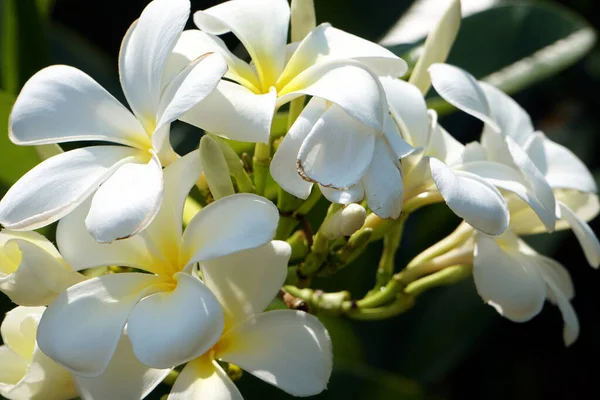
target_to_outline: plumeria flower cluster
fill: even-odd
[[[512,321],[525,321],[538,314],[546,300],[558,305],[565,321],[565,343],[572,344],[580,328],[570,301],[575,292],[568,271],[555,261],[535,252],[520,236],[571,227],[592,267],[600,265],[600,243],[587,223],[600,212],[595,181],[583,163],[572,152],[535,130],[527,113],[503,92],[444,62],[460,22],[460,1],[454,0],[427,40],[421,56],[406,82],[407,63],[386,48],[325,24],[317,26],[311,0],[230,0],[192,15],[196,29],[184,30],[190,16],[189,0],[153,0],[124,36],[119,57],[120,81],[130,110],[83,72],[69,66],[51,66],[37,73],[24,85],[10,116],[9,137],[16,145],[40,145],[79,141],[109,142],[61,152],[45,160],[22,177],[0,201],[0,288],[18,307],[8,313],[1,327],[4,344],[0,349],[0,394],[10,399],[143,399],[163,381],[172,384],[168,399],[242,399],[231,372],[240,369],[294,396],[311,396],[325,390],[333,369],[332,340],[318,317],[297,308],[363,319],[393,316],[413,305],[422,278],[443,284],[448,277],[472,275],[482,299]],[[393,262],[405,221],[412,212],[431,203],[444,203],[463,221],[455,232],[418,256],[396,275]],[[348,292],[326,293],[310,288],[312,277],[331,275],[357,257],[371,241],[384,238],[384,250],[374,290],[356,301]],[[427,108],[425,96],[431,85],[448,102],[485,123],[480,142],[462,144],[441,126],[435,111]],[[197,150],[178,155],[170,141],[170,126],[176,119],[205,130]],[[327,215],[314,235],[299,223],[321,197],[331,202]],[[250,56],[245,61],[229,50],[219,35],[231,32]],[[231,139],[255,144],[253,163],[230,147]],[[56,244],[34,231],[57,221]],[[289,122],[285,132],[275,132],[275,117],[287,112]],[[278,297],[292,309],[275,309]]]

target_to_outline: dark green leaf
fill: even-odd
[[[8,117],[15,98],[11,95],[0,91],[0,185],[7,187],[11,185],[30,169],[39,163],[40,160],[33,146],[29,146],[24,147],[15,145],[9,140],[7,131],[8,121]]]

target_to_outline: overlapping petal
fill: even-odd
[[[486,97],[478,82],[472,75],[461,69],[448,64],[433,64],[428,68],[431,78],[432,84],[436,91],[448,102],[463,111],[483,121],[498,132],[500,128],[496,122],[491,116],[490,107]]]
[[[452,211],[478,230],[491,235],[498,235],[505,231],[509,223],[509,215],[508,208],[500,192],[488,182],[474,174],[460,171],[453,171],[440,161],[434,158],[429,159],[432,177],[440,193]]]
[[[385,92],[391,113],[400,128],[403,138],[413,146],[418,147],[425,147],[429,141],[429,118],[427,114],[427,107],[424,98],[418,88],[411,84],[397,79],[381,78],[380,80]]]
[[[88,75],[75,68],[62,65],[56,65],[44,69],[35,74],[23,87],[16,101],[10,116],[9,125],[9,134],[12,142],[23,145],[35,145],[85,140],[99,140],[123,144],[142,149],[149,148],[150,139],[134,115]]]
[[[132,308],[128,321],[128,334],[136,357],[143,363],[154,368],[167,368],[182,364],[199,356],[212,347],[219,339],[223,330],[224,317],[222,309],[215,295],[196,277],[183,273],[178,273],[174,276],[177,281],[177,285],[173,291],[156,293],[145,298]]]
[[[385,100],[385,94],[377,76],[364,65],[354,60],[333,60],[317,64],[299,74],[284,87],[280,89],[277,104],[280,106],[304,94],[325,99],[343,108],[346,113],[360,122],[379,131],[383,130],[384,119],[388,112],[388,107]],[[352,85],[347,84],[352,81]]]
[[[285,46],[287,41],[290,12],[287,0],[253,0],[251,1],[228,1],[205,10],[196,12],[194,16],[194,22],[201,30],[213,34],[218,35],[231,31],[243,44],[253,61],[262,85],[262,91],[266,92],[275,82],[283,70],[285,62]]]
[[[320,189],[324,197],[331,202],[339,204],[348,204],[358,202],[364,199],[365,195],[365,189],[361,181],[351,187],[343,190],[320,186]]]
[[[146,164],[128,163],[124,164],[111,175],[100,187],[93,196],[90,208],[85,223],[87,230],[98,242],[108,242],[129,237],[145,229],[152,221],[160,209],[164,189],[162,168],[157,156],[153,153],[151,158]]]
[[[223,369],[216,362],[205,356],[189,362],[181,372],[172,388],[167,400],[178,400],[201,399],[209,398],[216,400],[244,400],[236,386]]]
[[[0,223],[9,229],[24,230],[33,230],[49,224],[68,214],[80,204],[123,164],[138,161],[139,150],[121,146],[95,146],[69,151],[55,156],[39,164],[23,176],[17,183],[13,185],[0,202]]]
[[[279,218],[278,209],[269,201],[263,197],[252,194],[235,194],[221,199],[203,208],[192,220],[188,225],[183,235],[183,256],[188,265],[197,262],[205,261],[244,250],[261,246],[269,242],[274,236]]]
[[[306,179],[319,183],[324,186],[329,186],[339,189],[345,189],[359,182],[371,163],[375,146],[376,132],[370,127],[362,124],[347,114],[341,107],[331,106],[315,124],[300,147],[297,160],[299,173]]]
[[[83,281],[85,277],[73,271],[63,263],[61,258],[57,258],[28,239],[36,232],[13,233],[4,231],[0,235],[0,243],[4,247],[3,251],[12,252],[17,269],[9,273],[0,272],[0,288],[14,303],[25,306],[35,306],[46,305],[53,301],[62,291],[75,284]],[[3,243],[6,236],[9,240]]]
[[[303,71],[313,65],[328,59],[354,59],[363,63],[378,75],[383,76],[389,76],[395,78],[403,76],[408,70],[406,62],[382,46],[335,28],[325,22],[312,30],[298,46],[288,62],[277,84],[284,84]]]
[[[72,372],[83,377],[92,378],[100,375],[105,371],[119,342],[130,311],[140,299],[159,289],[164,280],[154,275],[137,273],[122,273],[93,278],[71,287],[62,293],[46,310],[39,324],[37,342],[43,352]]]
[[[215,90],[198,105],[181,117],[181,120],[210,132],[229,139],[251,142],[267,142],[270,134],[271,125],[276,107],[276,92],[272,90],[265,94],[256,94],[241,85],[225,81],[221,81]]]
[[[570,208],[559,201],[559,205],[562,217],[567,221],[581,245],[587,260],[589,264],[595,268],[600,267],[600,242],[595,234],[589,225],[575,214]]]
[[[277,294],[286,279],[287,273],[287,266],[291,253],[291,247],[284,241],[272,241],[266,245],[253,249],[246,250],[201,263],[202,276],[205,283],[216,296],[224,310],[226,318],[226,326],[231,327],[236,324],[255,314],[263,312]]]
[[[277,310],[256,315],[225,333],[215,356],[220,359],[233,363],[259,378],[294,396],[308,396],[317,394],[325,389],[332,371],[332,353],[330,337],[324,327],[316,317],[300,311],[286,310]]]
[[[363,178],[362,182],[369,207],[378,217],[386,219],[390,218],[395,219],[399,217],[402,209],[404,190],[402,176],[387,145],[382,138],[377,138],[375,145],[375,149],[371,163]]]
[[[274,155],[270,165],[270,171],[271,175],[274,179],[283,189],[297,197],[305,199],[309,196],[313,184],[302,178],[297,169],[297,160],[300,149],[304,141],[328,106],[324,100],[317,98],[312,98],[300,114],[283,139]]]
[[[94,378],[85,378],[74,375],[74,378],[77,388],[79,394],[83,400],[106,399],[142,399],[148,395],[169,373],[172,369],[153,369],[146,366],[139,361],[135,356],[128,338],[126,335],[122,335],[113,356],[104,373]]]
[[[188,19],[190,11],[190,5],[189,0],[154,0],[143,11],[139,20],[133,23],[124,37],[121,47],[119,58],[119,68],[121,84],[129,104],[136,115],[148,133],[153,132],[156,124],[156,115],[163,90],[162,83],[162,75],[169,56],[175,45]]]
[[[492,306],[503,316],[516,322],[523,322],[529,320],[541,311],[546,297],[546,285],[532,257],[520,253],[515,249],[504,249],[492,238],[479,234],[476,240],[473,274],[478,293],[488,304]]]

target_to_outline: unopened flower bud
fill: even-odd
[[[329,239],[333,239],[344,236],[349,236],[351,235],[362,227],[366,218],[366,210],[361,206],[357,204],[351,204],[343,208],[342,208],[326,219],[320,229],[320,233]]]
[[[234,190],[230,175],[230,172],[224,155],[219,144],[214,139],[207,135],[201,138],[199,149],[200,153],[200,163],[211,193],[215,199],[217,199],[234,194]]]

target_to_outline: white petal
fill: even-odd
[[[95,377],[104,372],[117,346],[130,311],[137,302],[156,288],[163,281],[155,275],[136,273],[120,273],[93,278],[71,287],[61,294],[47,309],[43,316],[38,329],[37,342],[43,352],[72,372],[82,377]]]
[[[156,115],[162,91],[162,76],[167,60],[177,41],[188,19],[190,11],[190,5],[189,0],[153,0],[143,11],[139,20],[133,23],[127,32],[121,45],[119,63],[120,80],[126,97],[133,111],[144,124],[147,131],[152,133],[156,119]]]
[[[354,59],[361,62],[380,76],[402,77],[408,70],[406,62],[382,46],[333,27],[326,23],[320,25],[310,32],[297,48],[288,62],[278,84],[286,83],[304,70],[315,64],[331,59]]]
[[[444,129],[439,124],[435,123],[431,130],[429,141],[425,150],[426,154],[436,158],[448,165],[452,165],[462,159],[465,151],[465,146],[457,140]]]
[[[25,396],[21,397],[16,396],[11,398],[39,399],[58,400],[71,399],[77,397],[77,391],[70,373],[44,354],[37,346],[33,354],[29,368],[24,378],[15,388],[15,392],[22,390]]]
[[[432,177],[440,193],[452,211],[478,230],[491,235],[498,235],[505,231],[509,223],[509,215],[508,208],[501,194],[492,185],[476,175],[460,171],[454,171],[435,158],[431,158],[430,162]]]
[[[39,164],[23,176],[6,194],[0,202],[0,223],[9,229],[32,230],[45,226],[61,218],[71,212],[91,194],[117,169],[122,165],[130,161],[134,161],[140,151],[126,147],[110,146],[95,146],[70,151],[53,157]]]
[[[325,186],[329,186],[339,189],[345,189],[357,183],[365,173],[371,162],[374,150],[376,133],[372,128],[362,124],[344,112],[340,107],[331,106],[315,124],[313,128],[301,145],[298,155],[297,164],[298,170],[305,178]]]
[[[168,400],[181,400],[200,399],[223,400],[244,400],[236,386],[219,365],[216,361],[212,361],[207,357],[202,357],[188,363],[180,373],[168,396]]]
[[[7,398],[14,389],[15,385],[21,380],[27,371],[28,361],[13,351],[6,345],[0,345],[0,394],[6,398]]]
[[[107,181],[102,184],[93,197],[88,215],[85,221],[86,227],[92,236],[99,242],[108,242],[129,237],[145,229],[152,221],[160,209],[164,188],[162,167],[157,157],[155,153],[147,164],[128,163],[121,166]]]
[[[579,242],[585,254],[587,261],[592,267],[597,268],[600,266],[600,242],[595,234],[589,225],[575,214],[572,210],[563,203],[559,202],[562,218],[564,218],[571,227]]]
[[[423,94],[427,93],[431,83],[427,70],[430,65],[434,63],[442,63],[446,60],[459,29],[461,21],[461,4],[460,0],[453,0],[444,12],[439,20],[428,35],[418,60],[411,74],[409,81],[420,89]]]
[[[394,118],[400,127],[400,130],[405,140],[415,147],[423,147],[428,143],[429,129],[429,118],[427,112],[427,107],[423,96],[417,87],[400,79],[382,78],[380,80],[385,91],[390,110]]]
[[[173,79],[165,89],[161,97],[157,115],[158,121],[155,131],[174,121],[205,99],[217,86],[221,78],[227,70],[227,65],[225,59],[218,54],[213,53],[200,57],[192,62]]]
[[[226,325],[230,327],[255,314],[263,312],[275,297],[286,279],[287,273],[287,266],[291,253],[291,247],[284,241],[272,241],[266,245],[253,249],[246,250],[201,263],[202,276],[205,283],[217,297],[226,314]]]
[[[540,202],[549,213],[557,211],[557,209],[555,197],[551,187],[544,177],[526,153],[511,137],[507,136],[505,139],[511,156],[514,163],[520,170],[526,180],[531,186]],[[551,232],[554,228],[554,226],[548,227]]]
[[[302,72],[278,92],[279,97],[277,103],[280,106],[303,94],[325,99],[340,106],[351,116],[362,123],[379,131],[383,129],[384,118],[388,111],[388,107],[385,100],[385,94],[377,76],[362,64],[353,60],[336,60],[318,64]],[[352,82],[351,86],[348,82]]]
[[[45,307],[30,307],[18,306],[7,313],[0,328],[3,343],[9,347],[13,351],[25,360],[31,361],[35,348],[37,326],[41,317],[45,310]]]
[[[13,142],[19,144],[44,144],[88,140],[97,140],[113,142],[144,149],[149,147],[150,139],[135,117],[109,93],[90,77],[76,68],[61,65],[57,65],[43,69],[32,77],[25,85],[15,103],[9,120],[9,134]]]
[[[62,291],[75,284],[83,281],[85,277],[73,271],[59,259],[33,243],[15,236],[4,244],[4,248],[15,246],[11,250],[20,253],[20,261],[16,271],[9,274],[0,273],[0,290],[9,296],[11,300],[17,304],[27,306],[35,306],[46,305],[53,301]],[[6,232],[0,233],[3,237]]]
[[[397,123],[393,120],[391,116],[387,115],[384,122],[384,127],[382,132],[385,139],[386,144],[389,148],[397,165],[400,166],[399,160],[408,156],[416,152],[416,149],[404,140],[398,128]]]
[[[160,210],[152,222],[144,232],[165,259],[169,261],[171,265],[179,265],[179,249],[181,245],[184,205],[190,191],[200,177],[201,173],[200,158],[199,152],[195,150],[180,158],[163,170],[165,186],[162,203]]]
[[[495,87],[485,82],[478,82],[485,95],[489,106],[491,116],[497,124],[500,130],[503,135],[510,136],[518,143],[522,145],[534,131],[530,116],[523,108],[510,97]]]
[[[261,246],[269,242],[274,236],[279,218],[279,213],[276,207],[271,202],[260,196],[252,194],[236,194],[219,199],[203,208],[192,220],[188,225],[183,236],[183,247],[188,265],[195,262],[201,262],[236,252]]]
[[[172,79],[190,63],[201,56],[212,52],[217,53],[224,57],[227,63],[228,67],[225,77],[245,86],[256,93],[260,93],[260,84],[255,70],[248,64],[230,52],[224,42],[219,37],[195,29],[183,31],[180,36],[171,55],[169,57],[163,76],[163,82],[167,83]]]
[[[537,255],[536,262],[539,270],[545,281],[552,284],[553,288],[547,293],[548,300],[557,305],[558,301],[556,297],[556,292],[558,292],[569,300],[574,299],[575,291],[572,279],[567,269],[555,260],[541,255]]]
[[[536,266],[535,262],[531,260],[531,256],[527,256],[517,252],[516,249],[504,251],[494,239],[484,235],[478,234],[476,241],[473,275],[478,292],[483,299],[505,317],[516,322],[523,322],[529,320],[541,311],[546,297],[545,283]]]
[[[71,267],[76,270],[101,266],[110,266],[114,265],[138,268],[146,271],[158,273],[162,270],[164,261],[161,257],[156,255],[153,244],[148,241],[144,235],[137,235],[123,240],[115,241],[109,244],[97,242],[86,229],[84,221],[88,214],[91,200],[88,200],[71,213],[59,221],[56,234],[58,246],[64,258]]]
[[[554,211],[550,212],[546,209],[537,197],[535,192],[521,174],[515,169],[500,163],[485,161],[476,161],[463,164],[455,167],[474,174],[485,179],[494,186],[512,192],[525,202],[537,215],[547,228],[548,230],[552,230],[556,221],[556,216]],[[534,215],[529,217],[538,220]],[[511,228],[513,223],[511,215]]]
[[[221,81],[215,90],[198,105],[180,118],[181,120],[210,132],[229,139],[250,142],[260,142],[267,143],[276,106],[276,91],[272,90],[265,94],[256,94],[244,87],[235,83],[225,81]]]
[[[178,273],[174,275],[177,285],[173,291],[153,294],[145,298],[132,308],[128,321],[128,334],[136,357],[144,364],[156,368],[167,368],[179,365],[189,361],[201,355],[210,349],[219,339],[223,331],[224,321],[223,311],[215,295],[197,278],[184,273]]]
[[[379,217],[385,219],[391,218],[395,219],[399,217],[402,209],[404,190],[401,172],[396,165],[386,144],[380,137],[376,142],[374,155],[370,166],[362,180],[369,208]]]
[[[236,1],[226,2],[194,14],[194,22],[201,30],[213,34],[218,35],[231,31],[242,43],[248,52],[257,70],[264,91],[274,84],[283,70],[285,61],[285,46],[287,41],[290,10],[287,0],[255,0],[242,2]]]
[[[325,389],[332,370],[332,352],[330,338],[325,328],[317,318],[301,311],[285,310],[278,310],[255,315],[227,332],[222,339],[223,348],[218,348],[217,358],[234,363],[246,371],[294,396],[308,396],[318,394]]]
[[[335,189],[328,187],[321,186],[319,187],[324,197],[331,202],[344,205],[346,204],[355,203],[363,200],[365,196],[365,190],[362,181],[351,187],[343,190]]]
[[[312,188],[312,184],[301,177],[297,169],[297,162],[299,150],[302,144],[314,126],[326,109],[326,102],[318,98],[312,98],[300,114],[283,139],[274,155],[270,165],[270,172],[275,181],[285,190],[293,195],[302,199],[306,199],[310,194]]]
[[[577,156],[564,146],[552,141],[541,134],[539,134],[526,149],[527,153],[533,162],[546,179],[553,189],[572,189],[584,192],[594,193],[597,192],[597,186],[594,178],[587,167]]]
[[[429,67],[432,85],[442,98],[459,109],[481,120],[492,127],[497,131],[501,130],[491,116],[490,108],[486,98],[485,94],[476,79],[469,73],[457,67],[447,64],[434,64]]]
[[[146,366],[139,361],[135,356],[128,338],[126,335],[122,335],[111,360],[105,371],[99,376],[95,378],[86,378],[74,376],[79,394],[83,400],[116,399],[142,399],[148,395],[169,373],[172,369],[153,369]]]

